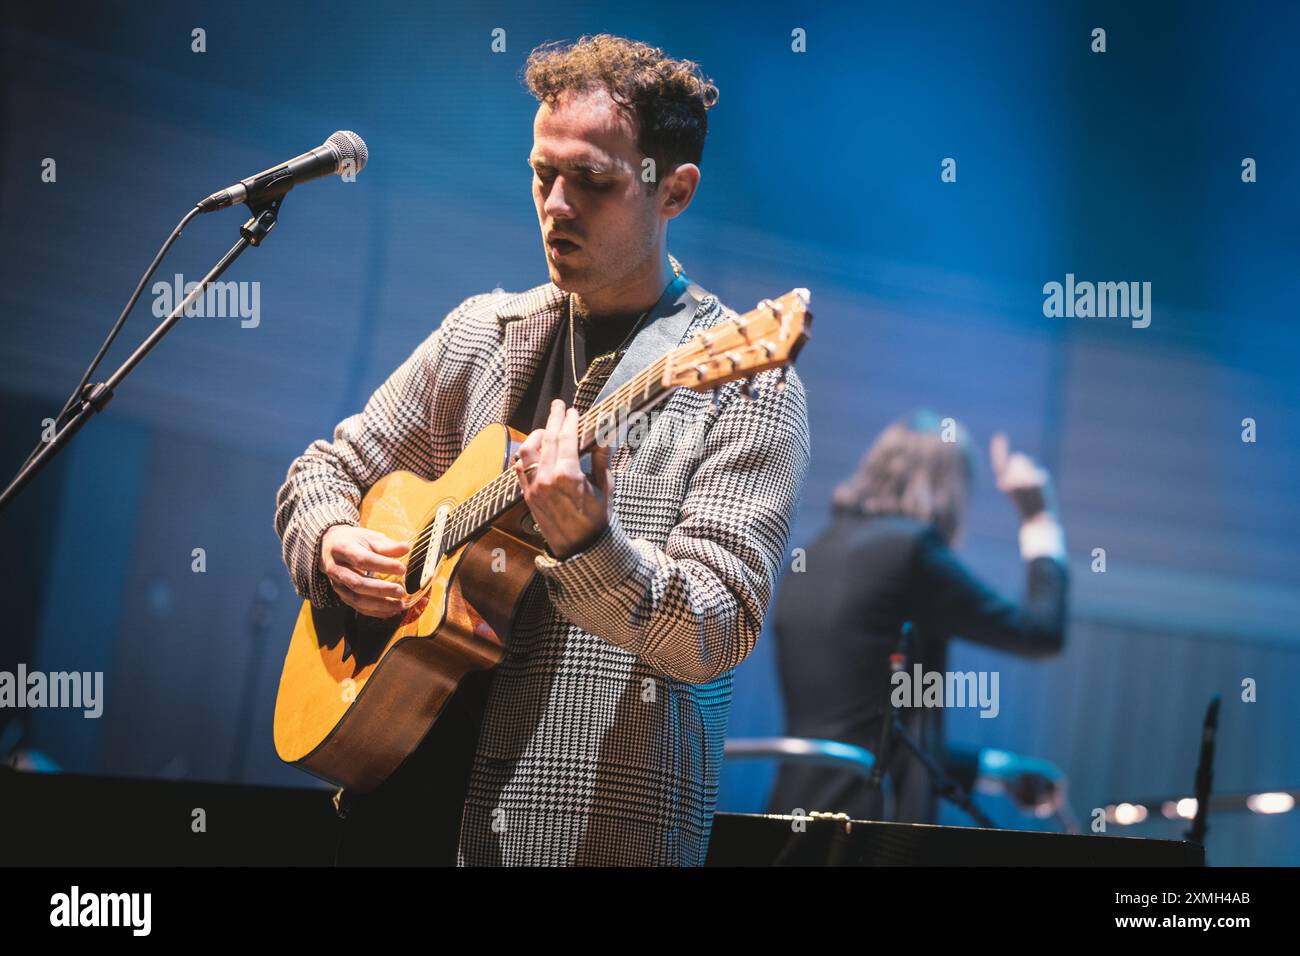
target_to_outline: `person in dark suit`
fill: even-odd
[[[877,750],[881,715],[898,696],[891,687],[889,658],[905,621],[914,625],[909,673],[918,662],[925,672],[946,672],[947,641],[959,637],[1018,655],[1040,658],[1058,653],[1063,645],[1068,584],[1063,531],[1053,508],[1049,475],[1024,454],[1011,454],[1005,434],[993,436],[990,455],[998,487],[1010,498],[1020,517],[1019,545],[1025,563],[1026,595],[1018,604],[988,588],[952,553],[966,515],[972,468],[969,442],[959,425],[923,412],[885,428],[870,447],[855,473],[834,490],[831,522],[806,551],[804,573],[787,573],[773,615],[788,736],[823,738]],[[894,819],[901,822],[935,823],[937,808],[926,767],[896,741],[885,764],[894,810],[887,816],[884,795],[871,789],[863,777],[838,769],[789,764],[781,767],[768,805],[771,813],[844,812],[857,819]],[[943,765],[942,707],[906,707],[898,711],[904,726],[927,754]]]

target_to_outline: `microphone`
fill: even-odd
[[[282,196],[297,185],[330,174],[357,174],[365,167],[368,157],[368,149],[362,138],[352,131],[337,131],[323,145],[212,194],[198,204],[199,211],[205,213],[225,208],[235,204],[256,201],[270,201]]]

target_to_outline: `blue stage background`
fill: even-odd
[[[274,494],[292,457],[350,413],[459,300],[490,288],[525,289],[546,280],[526,164],[535,105],[518,80],[523,58],[536,43],[603,31],[630,35],[699,61],[720,86],[695,205],[670,228],[670,247],[695,278],[738,311],[799,284],[814,290],[815,333],[798,364],[808,391],[815,452],[791,548],[807,544],[825,521],[827,496],[883,425],[920,404],[967,423],[983,447],[999,428],[1056,474],[1075,582],[1067,652],[1055,660],[1029,663],[959,643],[951,667],[1001,671],[1001,716],[949,715],[950,738],[1043,756],[1066,768],[1078,817],[1107,802],[1190,790],[1203,710],[1212,693],[1225,695],[1216,786],[1229,791],[1300,787],[1296,688],[1300,684],[1297,328],[1297,6],[1266,3],[912,3],[617,6],[589,3],[263,4],[237,0],[223,4],[58,3],[7,12],[1,43],[0,471],[12,474],[83,370],[157,246],[186,209],[209,192],[353,128],[368,141],[372,159],[355,183],[323,182],[290,194],[273,237],[241,259],[226,278],[260,283],[260,320],[187,318],[137,371],[108,409],[0,521],[0,572],[11,624],[0,641],[0,669],[104,670],[108,697],[102,719],[51,711],[0,713],[69,771],[306,785],[309,779],[277,761],[269,734],[278,668],[297,608],[272,526]],[[1152,282],[1153,322],[1043,317],[1043,285],[1070,273],[1082,280]],[[965,556],[988,579],[1014,594],[1022,586],[1013,515],[982,460]],[[1300,813],[1212,819],[1211,863],[1300,864]],[[783,724],[770,634],[738,672],[731,735],[778,734]],[[237,238],[240,210],[193,222],[158,275],[194,280]],[[726,767],[719,809],[762,809],[771,766]],[[146,294],[105,370],[156,324]],[[1005,826],[1045,828],[994,799],[988,809]],[[1155,821],[1120,832],[1174,837],[1183,826]],[[1107,52],[1090,52],[1093,28],[1107,29]],[[1242,183],[1243,158],[1256,159],[1259,182]],[[1092,549],[1106,549],[1107,572],[1090,571]],[[940,181],[944,158],[957,160],[957,182]],[[192,573],[192,549],[205,549],[207,573]],[[806,30],[807,53],[791,52],[793,29]],[[1242,419],[1256,420],[1258,441],[1241,441]],[[193,28],[206,30],[206,53],[191,52]],[[1258,682],[1258,701],[1240,700],[1246,678]],[[491,52],[493,29],[505,29],[506,52]],[[44,159],[56,160],[56,181],[42,181]]]

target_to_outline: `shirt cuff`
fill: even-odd
[[[320,568],[322,539],[330,528],[339,525],[357,526],[358,520],[343,509],[329,508],[313,514],[310,528],[304,536],[311,544],[310,573],[307,582],[307,593],[301,595],[317,608],[333,607],[342,605],[342,601],[334,590],[331,581]]]
[[[1062,561],[1066,561],[1066,553],[1063,528],[1054,518],[1046,513],[1041,513],[1033,518],[1022,522],[1019,531],[1019,544],[1021,556],[1024,561],[1030,561],[1039,557],[1047,557]]]
[[[641,558],[635,547],[621,527],[615,515],[611,515],[608,525],[587,548],[565,559],[558,559],[546,554],[538,554],[534,560],[536,569],[557,586],[564,595],[578,599],[583,599],[608,594],[612,586],[624,582],[633,575],[640,563]]]

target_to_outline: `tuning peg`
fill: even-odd
[[[739,392],[741,396],[744,400],[751,400],[755,397],[751,377],[742,380]]]
[[[779,393],[783,392],[786,388],[786,377],[787,367],[783,365],[778,372],[775,388],[776,392]]]
[[[717,389],[715,388],[710,390],[710,403],[711,411],[720,411],[721,405],[717,395]]]

